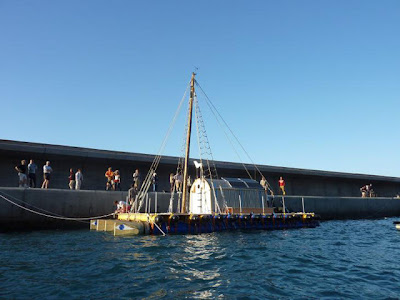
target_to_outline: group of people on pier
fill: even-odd
[[[110,166],[106,172],[105,171],[105,176],[107,180],[106,185],[106,190],[120,190],[121,192],[121,177],[120,172],[117,168],[114,172]]]
[[[14,167],[18,173],[19,187],[28,187],[35,188],[37,183],[37,177],[36,175],[38,167],[32,158],[27,166],[26,160],[22,160],[20,164]],[[121,191],[121,175],[119,170],[117,169],[113,171],[110,166],[105,173],[106,182],[105,189],[108,190]],[[83,181],[83,176],[82,169],[78,167],[77,172],[74,172],[73,168],[70,167],[68,181],[69,179],[68,185],[69,189],[81,190]],[[182,172],[178,168],[176,174],[170,173],[169,179],[170,187],[170,192],[182,192],[183,180]],[[46,161],[45,165],[43,165],[43,182],[40,188],[48,189],[53,170],[50,165],[50,161]],[[141,181],[141,174],[137,168],[132,175],[132,184],[130,189],[136,193],[140,189]],[[152,191],[156,192],[158,188],[158,176],[155,171],[152,175]],[[273,192],[263,175],[260,184],[267,193],[269,191],[272,196]],[[281,176],[278,182],[279,182],[279,190],[282,195],[286,195],[285,186],[285,182]],[[189,190],[192,184],[191,176],[188,176],[188,184]],[[365,190],[369,192],[369,186],[364,186]]]
[[[105,171],[105,176],[107,180],[106,183],[106,190],[120,190],[121,192],[121,178],[120,171],[118,170],[113,171],[111,166],[110,166],[106,172]],[[140,189],[141,183],[141,175],[139,171],[139,169],[136,169],[132,176],[132,184],[131,188],[133,188],[136,192]],[[157,191],[158,183],[158,176],[156,172],[153,172],[152,177],[152,182],[153,192]]]
[[[368,184],[363,186],[360,188],[361,195],[363,198],[366,197],[376,197],[376,194],[372,187],[372,184]]]
[[[170,174],[169,179],[170,187],[170,191],[171,193],[174,192],[174,191],[179,193],[182,192],[183,182],[183,177],[182,172],[178,169],[176,173],[177,174],[171,173]],[[190,189],[191,183],[192,185],[190,174],[187,181],[189,189]]]
[[[14,167],[18,174],[19,187],[26,187],[35,188],[37,183],[37,179],[36,175],[38,167],[32,158],[27,166],[26,164],[26,160],[21,160],[21,163]],[[50,165],[50,161],[46,161],[45,165],[43,165],[43,182],[41,188],[48,189],[51,175],[53,171]]]
[[[72,191],[73,189],[80,190],[82,187],[83,181],[83,177],[82,170],[79,168],[78,168],[76,173],[75,174],[72,168],[70,169],[69,182],[69,187]]]
[[[260,182],[260,184],[263,188],[268,195],[268,191],[273,197],[274,193],[265,177],[263,175],[262,178]],[[279,186],[279,191],[281,195],[286,195],[285,186],[286,184],[284,178],[283,180],[283,176],[282,178],[281,176],[278,182]]]
[[[26,164],[26,160],[21,160],[21,163],[14,167],[18,174],[18,183],[19,187],[25,187],[36,188],[37,184],[37,178],[38,168],[33,159],[30,159],[29,164]],[[121,175],[119,170],[117,169],[113,171],[111,166],[105,173],[106,181],[105,189],[108,190],[121,191]],[[68,178],[69,182],[68,185],[71,190],[74,189],[79,190],[82,188],[83,180],[82,168],[78,168],[76,173],[71,167]],[[170,188],[170,192],[182,192],[183,180],[182,172],[178,169],[176,173],[170,173],[169,180]],[[52,176],[53,170],[50,165],[50,161],[46,161],[42,168],[43,180],[41,188],[45,189],[49,188],[50,181]],[[132,175],[132,183],[130,189],[132,195],[135,195],[139,191],[141,184],[141,174],[137,168]],[[376,197],[376,194],[372,187],[372,184],[366,184],[360,188],[361,196],[364,197]],[[263,175],[260,184],[267,194],[274,195],[273,191]],[[282,195],[286,195],[285,186],[286,184],[284,179],[281,176],[278,181],[279,189],[279,193]],[[155,171],[152,175],[152,191],[156,192],[158,188],[158,176]],[[188,186],[190,190],[192,181],[189,175],[188,180]]]

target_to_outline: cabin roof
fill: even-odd
[[[214,188],[219,189],[220,187],[223,189],[253,189],[262,190],[262,188],[260,184],[256,181],[251,179],[243,178],[229,178],[223,177],[220,179],[213,179],[212,182],[214,186]],[[209,183],[210,187],[211,185],[211,179],[207,178],[204,179]]]

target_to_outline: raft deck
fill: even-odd
[[[143,213],[120,213],[117,220],[92,220],[90,225],[92,230],[103,231],[111,231],[116,235],[127,235],[148,234],[152,235],[169,234],[195,234],[234,230],[276,230],[300,228],[314,228],[319,225],[319,216],[312,213],[292,213],[256,214],[188,214],[166,213],[153,214]]]

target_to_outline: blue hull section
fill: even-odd
[[[195,234],[215,232],[239,230],[277,230],[301,228],[314,228],[320,225],[317,217],[310,217],[304,218],[301,216],[287,216],[283,215],[277,216],[252,216],[248,215],[240,216],[218,215],[216,216],[210,216],[207,218],[196,217],[186,218],[169,218],[166,220],[160,220],[157,224],[165,233],[172,234]],[[161,233],[157,226],[150,225],[150,234],[161,234]]]

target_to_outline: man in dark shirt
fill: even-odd
[[[16,166],[15,165],[15,169],[18,173],[19,179],[19,187],[27,187],[27,183],[26,168],[27,170],[26,161],[24,160],[22,160],[20,165]]]
[[[28,163],[28,171],[29,185],[31,188],[35,188],[36,186],[36,174],[37,166],[31,158],[29,165]]]
[[[152,182],[153,188],[153,192],[156,192],[157,191],[158,181],[158,176],[156,172],[154,172],[152,176]]]

